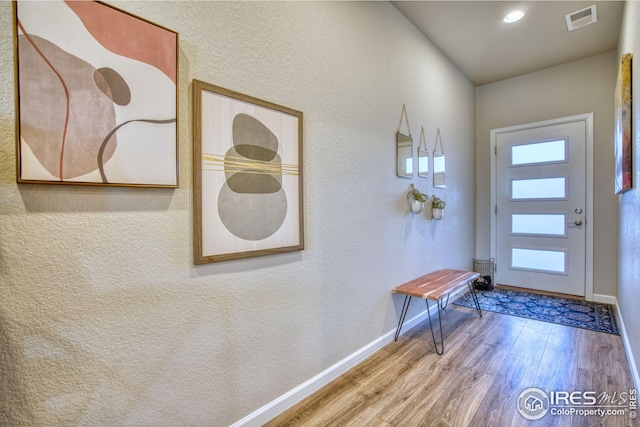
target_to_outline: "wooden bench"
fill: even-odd
[[[444,354],[444,341],[441,320],[442,311],[446,308],[451,293],[456,291],[463,287],[468,286],[474,300],[479,316],[482,317],[482,312],[478,301],[473,282],[479,277],[479,273],[458,270],[444,269],[427,274],[393,289],[394,293],[406,295],[395,335],[395,340],[397,341],[409,307],[412,297],[416,297],[425,299],[429,318],[430,326],[435,348],[438,355]],[[441,339],[441,350],[439,350],[436,341],[429,309],[429,300],[435,301],[437,305]],[[446,295],[446,301],[443,306],[443,300]]]

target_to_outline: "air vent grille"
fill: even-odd
[[[578,29],[593,23],[597,22],[597,10],[595,4],[591,6],[577,11],[576,11],[565,16],[566,21],[568,30],[571,31]]]

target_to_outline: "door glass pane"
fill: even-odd
[[[564,236],[565,232],[566,216],[563,214],[512,214],[512,227],[511,232],[514,234],[551,235],[549,236]]]
[[[566,195],[565,177],[559,177],[555,178],[526,179],[516,180],[512,180],[511,196],[512,200],[535,199],[564,199]]]
[[[511,151],[511,165],[522,165],[566,161],[566,140],[557,140],[553,141],[516,145],[512,146]]]
[[[516,248],[512,248],[512,267],[525,270],[544,271],[556,273],[566,273],[566,265],[565,261],[566,255],[565,251],[540,250]]]

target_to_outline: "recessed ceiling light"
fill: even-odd
[[[523,11],[519,10],[512,12],[508,14],[503,18],[503,22],[508,23],[512,23],[517,21],[523,18],[525,14]]]

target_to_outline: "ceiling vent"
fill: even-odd
[[[583,27],[596,22],[597,20],[597,12],[595,4],[591,6],[566,15],[565,17],[567,25],[569,32]]]

